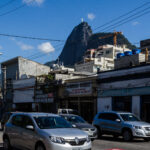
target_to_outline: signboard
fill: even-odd
[[[53,103],[54,99],[52,98],[37,98],[36,97],[35,102],[42,103]]]
[[[81,95],[79,96],[84,95],[88,95],[92,94],[92,88],[90,87],[86,87],[80,88],[82,87],[78,88],[67,88],[66,90],[70,97],[71,96],[74,96]]]
[[[53,93],[44,94],[43,95],[41,91],[36,91],[35,102],[48,103],[53,103],[54,99],[53,98]]]

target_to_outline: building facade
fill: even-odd
[[[75,64],[75,71],[93,72],[97,73],[98,71],[102,71],[113,70],[114,68],[114,60],[116,59],[116,55],[119,53],[122,53],[126,51],[130,51],[130,50],[124,47],[119,47],[111,45],[103,45],[105,46],[101,46],[96,49],[91,49],[87,50],[84,56],[84,61],[79,63]]]
[[[74,79],[66,80],[61,89],[60,90],[59,95],[60,99],[59,108],[66,108],[73,109],[77,110],[82,117],[86,120],[90,122],[94,119],[93,118],[97,112],[96,105],[97,107],[97,86],[96,82],[97,76],[92,76],[94,77],[87,77],[78,79]]]
[[[28,78],[41,75],[44,74],[48,74],[50,71],[50,67],[46,66],[30,60],[26,59],[22,57],[16,57],[14,58],[4,62],[3,61],[1,65],[2,73],[2,84],[3,100],[7,108],[4,109],[8,110],[6,111],[11,110],[13,101],[13,80],[25,79]]]

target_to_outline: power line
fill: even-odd
[[[150,2],[147,2],[138,7],[120,16],[115,18],[116,19],[113,19],[98,27],[93,30],[94,31],[107,25],[113,23],[111,22],[115,22],[121,18],[130,14],[133,12],[134,12],[139,9],[149,4],[150,4]]]
[[[15,1],[16,0],[9,0],[8,2],[0,6],[0,10],[1,9],[7,6]]]
[[[148,7],[144,9],[140,11],[139,11],[132,15],[121,20],[117,22],[116,23],[109,26],[101,30],[105,30],[110,28],[111,27],[116,25],[120,23],[133,17],[136,19],[137,18],[139,17],[134,17],[135,16],[136,16],[141,13],[145,12],[145,11],[150,9],[150,7]],[[142,14],[142,16],[143,16],[143,15]]]
[[[128,20],[117,25],[112,27],[113,28],[111,28],[105,31],[107,31],[113,29],[127,23],[133,20],[148,14],[150,13],[150,11],[148,11],[146,12],[141,14],[135,17]]]
[[[36,40],[48,41],[59,42],[64,42],[64,40],[51,39],[47,38],[34,37],[26,36],[16,35],[8,34],[0,33],[0,36],[12,37],[19,38],[27,39]]]

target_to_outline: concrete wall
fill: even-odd
[[[93,73],[93,71],[94,61],[89,61],[91,62],[88,62],[80,64],[75,64],[75,71],[79,72],[83,72],[81,71],[85,72],[89,72]]]
[[[147,66],[142,66],[131,68],[119,70],[117,70],[106,72],[101,72],[101,73],[98,78],[101,79],[112,77],[120,77],[121,76],[134,74],[139,73],[145,73],[149,71],[150,71],[150,65],[145,65]]]
[[[27,76],[37,76],[45,74],[48,74],[50,71],[50,67],[46,66],[30,60],[25,59],[21,57],[19,59],[19,78],[25,78]]]
[[[119,81],[107,83],[101,83],[99,86],[99,88],[104,90],[109,89],[119,89],[123,88],[121,89],[126,88],[130,88],[139,87],[150,86],[150,78],[145,78],[141,79],[137,79],[131,80]]]
[[[127,67],[139,65],[141,62],[145,62],[145,54],[135,54],[137,55],[125,56],[115,60],[115,69],[118,69]]]
[[[13,98],[13,103],[23,103],[34,102],[34,88],[36,79],[34,78],[29,78],[31,79],[27,79],[17,80],[13,81],[13,90],[14,92],[13,95],[14,93]]]
[[[112,109],[112,98],[110,97],[101,97],[97,99],[97,112],[106,111],[111,111]]]
[[[140,117],[140,105],[141,101],[140,96],[132,96],[132,113],[133,113],[138,116]]]

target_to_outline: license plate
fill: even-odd
[[[71,150],[82,150],[82,148],[74,148]]]

